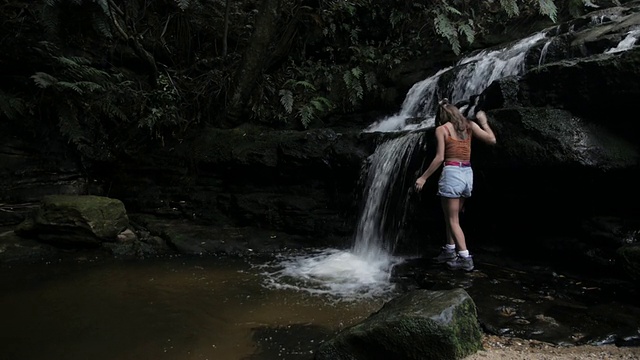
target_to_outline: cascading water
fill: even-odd
[[[640,36],[640,29],[633,29],[628,32],[626,37],[620,41],[616,47],[607,50],[605,53],[615,53],[628,50],[635,45],[638,36]]]
[[[422,145],[423,132],[414,131],[434,126],[434,118],[438,95],[449,94],[451,100],[455,102],[480,93],[492,82],[503,77],[522,74],[524,70],[524,60],[528,51],[546,37],[546,33],[540,32],[506,47],[493,50],[484,50],[461,60],[454,66],[440,70],[434,75],[414,85],[407,94],[400,111],[396,114],[375,122],[362,131],[371,132],[398,133],[379,145],[369,158],[363,174],[365,179],[362,206],[352,247],[348,250],[324,249],[299,255],[283,255],[273,264],[266,265],[268,286],[294,288],[317,294],[331,294],[342,300],[358,299],[362,297],[388,294],[395,288],[389,281],[391,268],[404,260],[393,255],[393,250],[404,223],[403,219],[410,190],[404,185],[406,176],[413,177],[407,170],[408,160],[417,148]],[[441,75],[451,71],[455,73],[450,83],[441,82]],[[409,123],[413,119],[420,119],[419,123]]]
[[[524,64],[525,56],[531,48],[547,37],[545,32],[539,32],[517,42],[511,46],[493,50],[483,50],[462,59],[454,66],[439,71],[434,75],[414,85],[409,91],[402,105],[402,109],[396,114],[376,122],[363,131],[370,132],[388,132],[414,130],[435,126],[435,112],[438,99],[436,94],[451,94],[441,97],[447,97],[453,102],[467,99],[472,95],[479,94],[490,84],[494,81],[504,77],[521,75],[525,70]],[[449,83],[442,83],[441,79],[442,75],[449,72],[454,72],[453,80]],[[407,120],[420,117],[423,121],[418,124],[407,124]]]
[[[352,250],[356,256],[375,262],[381,261],[387,263],[391,262],[390,256],[397,240],[398,228],[398,223],[403,223],[404,213],[400,214],[394,203],[396,199],[403,204],[407,201],[409,194],[404,188],[396,196],[392,195],[394,186],[404,182],[398,180],[407,175],[406,166],[409,155],[413,154],[415,149],[421,145],[422,134],[416,133],[408,133],[407,135],[389,140],[381,144],[373,154],[369,157],[370,165],[366,170],[365,194],[353,245]]]

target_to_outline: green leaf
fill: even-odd
[[[299,115],[302,124],[306,129],[312,120],[313,120],[314,116],[314,109],[310,105],[306,105],[302,107],[301,107],[298,112],[298,117]]]
[[[96,83],[88,81],[79,81],[74,84],[90,92],[103,91],[106,89],[102,86]]]
[[[557,18],[557,8],[555,4],[554,0],[538,0],[539,7],[540,13],[547,16],[554,22],[556,22]]]
[[[351,72],[356,79],[360,79],[360,78],[362,74],[362,69],[361,71],[360,67],[356,67],[351,69]]]
[[[475,40],[475,31],[472,26],[473,26],[472,20],[470,20],[471,23],[464,24],[460,24],[458,28],[459,33],[465,36],[466,39],[469,44],[473,43]]]
[[[500,4],[507,14],[507,15],[511,17],[519,15],[520,11],[516,0],[500,0]]]
[[[288,114],[291,114],[293,110],[293,94],[291,91],[283,89],[279,91],[280,98],[280,102],[283,106]]]
[[[62,89],[69,89],[79,94],[83,94],[85,92],[75,83],[74,83],[63,81],[59,81],[56,85]]]
[[[58,80],[54,77],[46,73],[42,72],[36,72],[35,74],[31,76],[31,77],[39,88],[45,89],[58,83]]]

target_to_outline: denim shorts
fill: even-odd
[[[473,171],[471,166],[461,167],[463,166],[448,166],[444,165],[438,184],[438,190],[437,195],[448,198],[460,198],[462,197],[467,198],[471,196],[473,185]]]

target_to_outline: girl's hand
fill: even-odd
[[[426,181],[427,180],[422,177],[420,177],[416,180],[415,187],[417,191],[420,191],[424,185]]]

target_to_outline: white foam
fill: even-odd
[[[311,294],[323,294],[333,296],[340,300],[353,300],[381,296],[391,293],[396,287],[389,281],[391,267],[403,260],[391,256],[374,259],[359,256],[347,250],[329,249],[323,249],[304,254],[292,255],[281,255],[273,262],[262,266],[264,270],[265,279],[265,285],[272,288],[293,289],[307,292]]]

